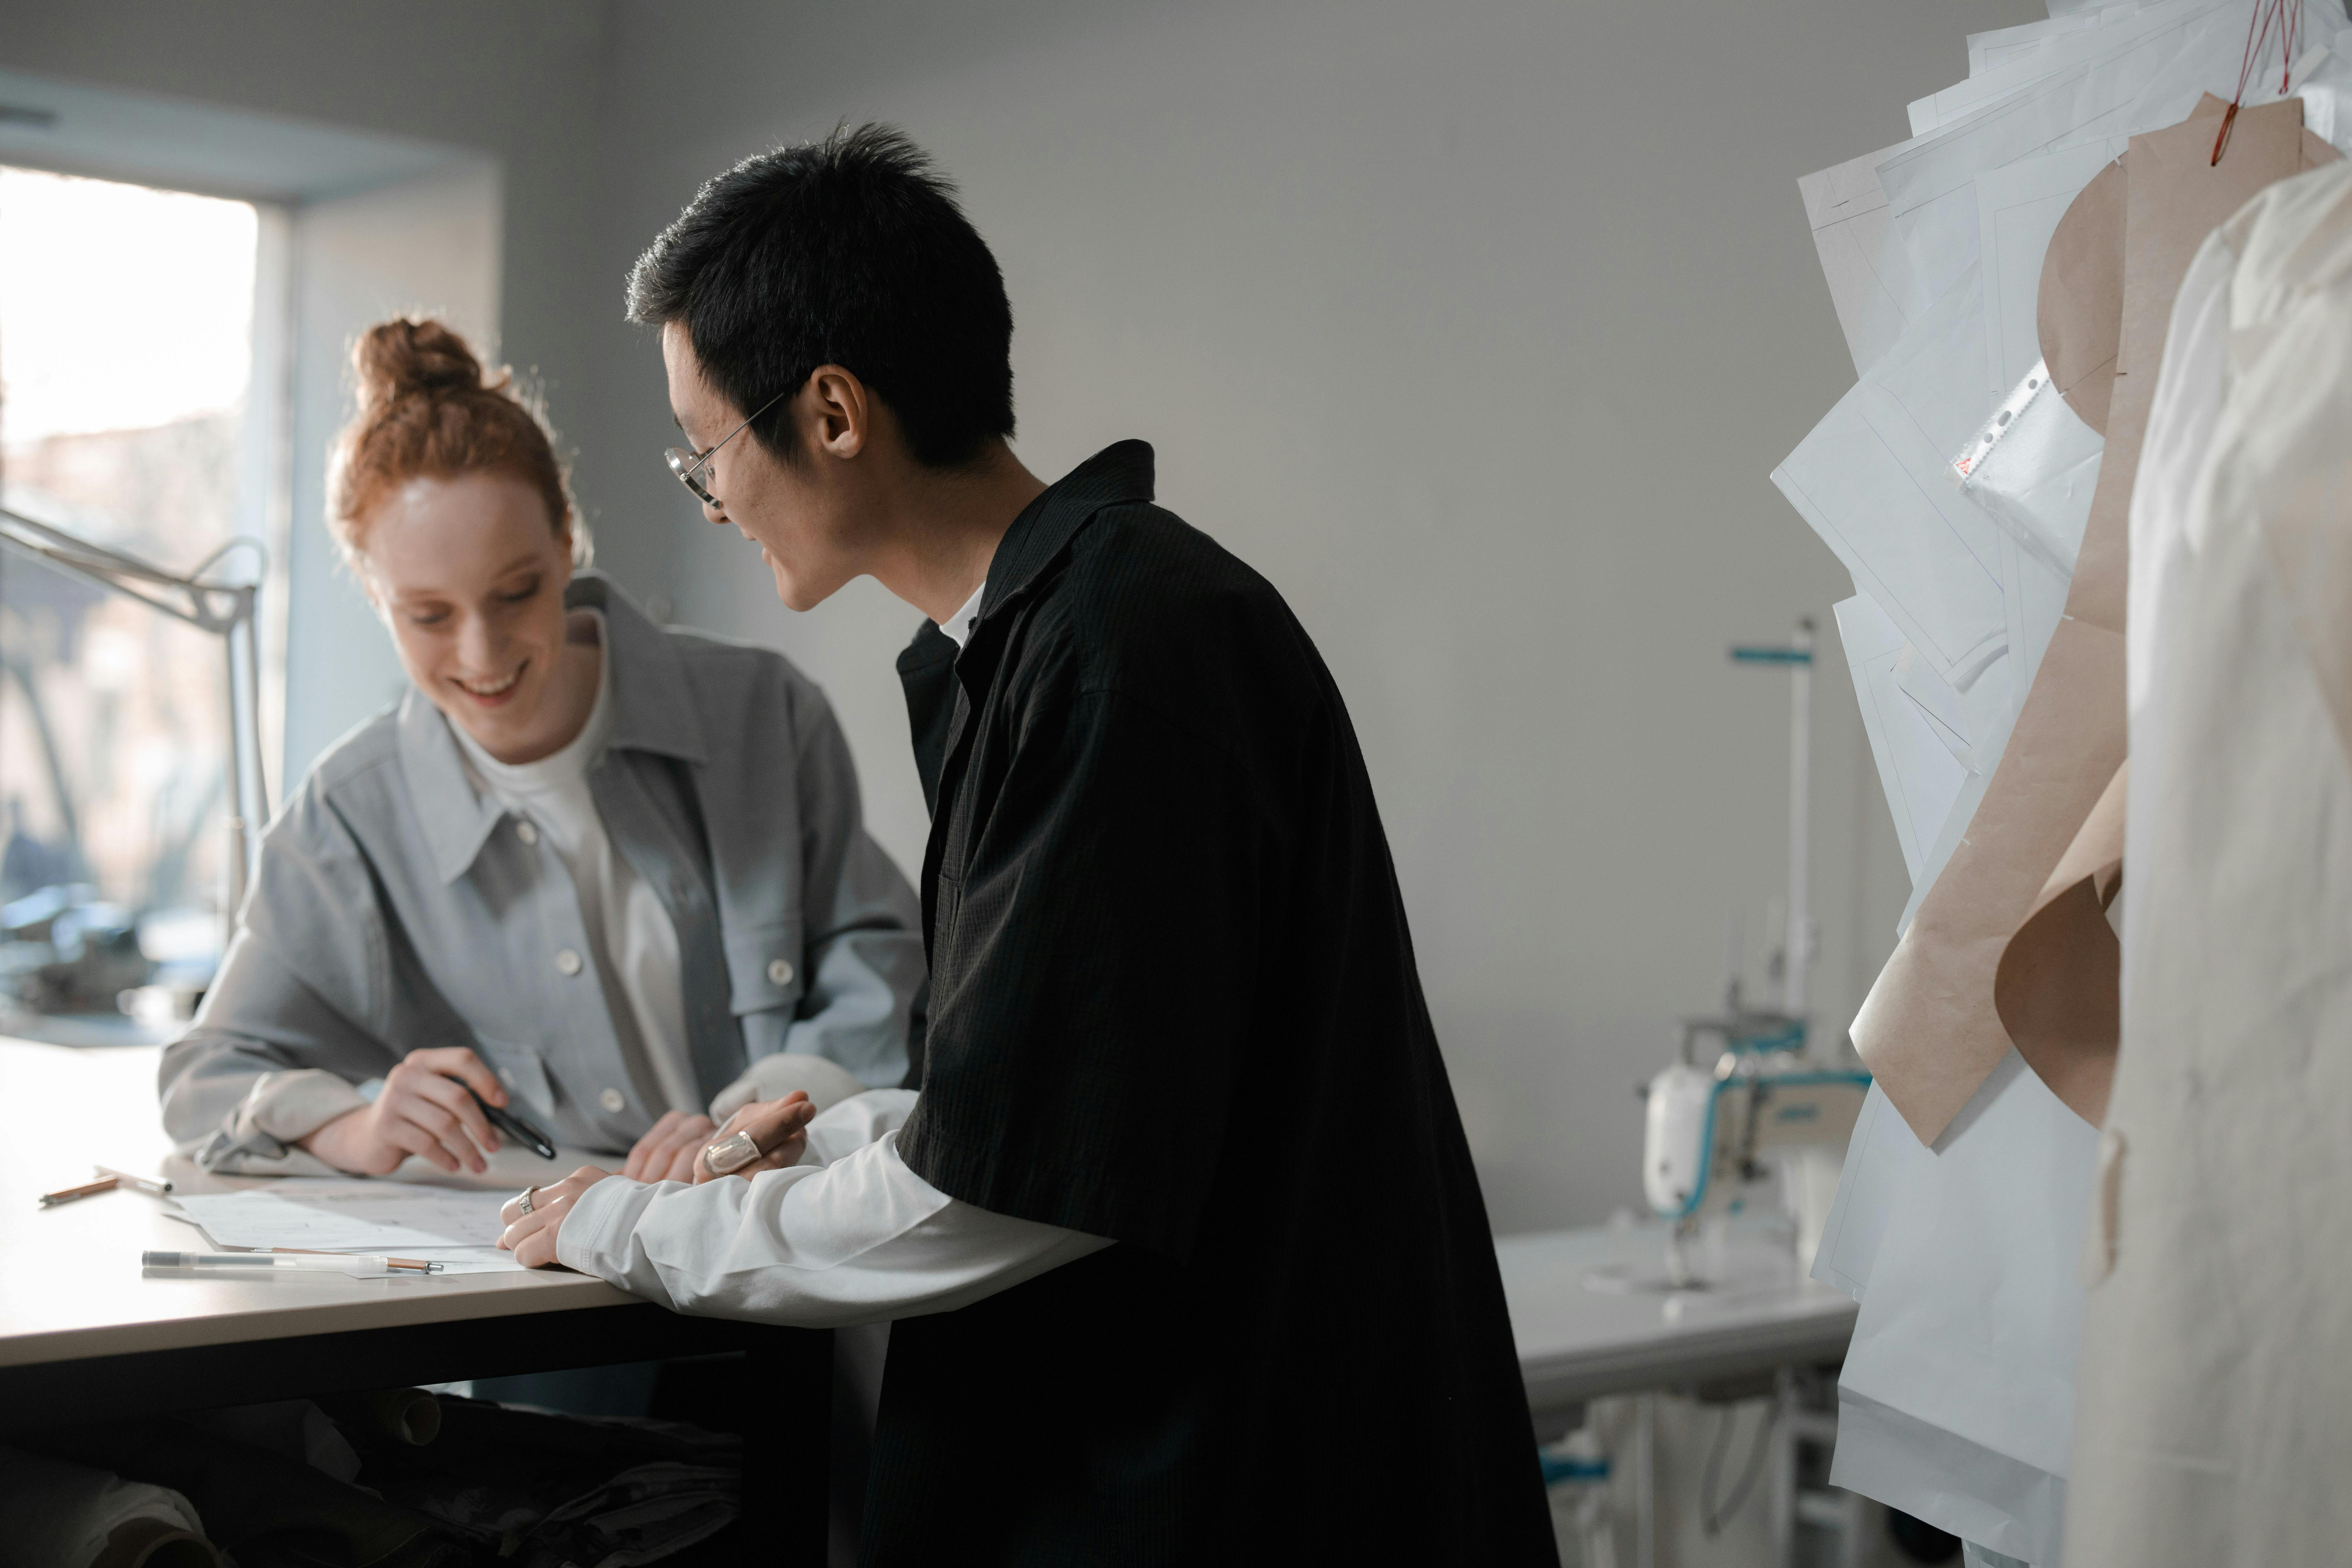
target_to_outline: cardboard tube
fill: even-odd
[[[436,1396],[425,1390],[412,1387],[368,1392],[323,1399],[319,1403],[333,1418],[350,1425],[371,1437],[414,1447],[428,1446],[438,1435],[443,1415]]]

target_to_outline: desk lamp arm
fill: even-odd
[[[257,601],[261,577],[224,583],[208,575],[226,556],[240,549],[252,551],[266,570],[267,550],[260,541],[240,535],[215,552],[186,574],[177,574],[5,508],[0,508],[0,542],[104,589],[116,592],[223,640],[229,695],[229,762],[231,779],[228,931],[233,934],[251,873],[254,837],[268,817],[260,738]]]

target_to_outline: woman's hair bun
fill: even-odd
[[[355,345],[353,357],[359,383],[360,400],[363,408],[381,407],[411,395],[444,395],[483,390],[482,366],[463,338],[439,320],[399,317],[369,327]]]
[[[536,395],[516,391],[513,371],[501,365],[486,374],[480,359],[459,333],[439,320],[398,317],[374,324],[361,334],[352,351],[361,406],[335,440],[330,467],[327,521],[348,558],[362,552],[367,520],[391,489],[415,478],[446,479],[471,473],[502,473],[520,479],[538,492],[554,531],[570,536],[575,565],[589,559],[587,534],[570,493],[568,476]]]

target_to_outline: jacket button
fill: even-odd
[[[566,947],[559,951],[554,959],[555,966],[560,973],[567,976],[576,975],[583,970],[583,961],[579,953]]]
[[[792,981],[794,973],[793,966],[788,961],[779,958],[771,962],[767,967],[766,975],[772,984],[780,986],[787,984]]]
[[[526,819],[518,823],[516,829],[517,836],[525,846],[536,846],[540,837],[539,831],[534,824]]]
[[[615,1088],[607,1088],[602,1091],[598,1101],[608,1113],[617,1114],[626,1107],[625,1096]]]

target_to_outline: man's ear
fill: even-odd
[[[865,448],[872,434],[873,404],[870,392],[855,374],[835,363],[816,367],[796,401],[803,405],[804,427],[810,431],[814,447],[830,456],[845,459],[856,458]]]

